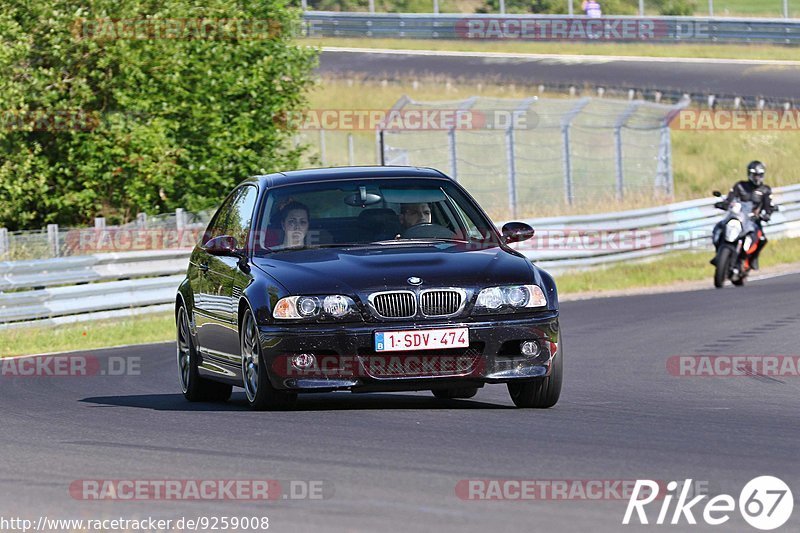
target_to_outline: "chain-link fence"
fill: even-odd
[[[479,2],[471,0],[298,0],[303,11],[323,11],[385,13],[474,13],[513,14],[527,13],[584,15],[583,4],[580,0],[563,0],[545,5],[515,0],[486,0]],[[800,3],[796,0],[703,0],[699,1],[673,0],[598,0],[603,15],[637,15],[642,16],[665,15],[722,17],[795,18],[800,14]]]
[[[77,227],[65,228],[55,224],[49,224],[44,228],[37,230],[27,230],[11,232],[4,228],[0,228],[0,261],[34,260],[61,257],[77,256],[98,253],[186,248],[194,245],[202,232],[206,227],[214,211],[210,210],[197,213],[192,213],[176,208],[175,212],[149,216],[143,213],[129,223],[117,226],[106,225],[105,219],[101,217],[96,218],[94,227]]]
[[[378,134],[384,164],[430,166],[447,172],[469,190],[487,210],[498,216],[523,216],[534,210],[534,206],[553,203],[571,205],[641,198],[669,199],[673,191],[669,121],[683,106],[597,98],[565,99],[503,99],[476,97],[456,102],[416,102],[404,96],[386,117],[388,124]],[[413,123],[432,127],[410,128]]]

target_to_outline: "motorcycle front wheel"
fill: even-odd
[[[717,288],[722,288],[725,280],[729,271],[730,263],[733,251],[729,246],[723,245],[717,250],[716,263],[716,268],[714,278],[714,286]]]

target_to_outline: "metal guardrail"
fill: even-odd
[[[188,258],[190,251],[185,249],[163,250],[111,253],[28,261],[0,262],[0,291],[53,287],[61,285],[117,280],[127,278],[149,277],[175,274],[186,270]]]
[[[568,270],[585,269],[616,263],[649,258],[673,251],[712,250],[711,235],[714,226],[723,213],[712,205],[718,200],[712,198],[684,202],[657,207],[606,214],[547,218],[527,220],[538,232],[531,241],[524,241],[515,247],[547,272],[558,274]],[[800,237],[800,185],[773,189],[774,202],[781,206],[781,211],[774,213],[770,222],[764,227],[768,238]]]
[[[600,19],[591,19],[582,16],[548,15],[439,14],[391,13],[357,13],[310,11],[303,14],[304,25],[302,35],[310,37],[354,37],[432,39],[487,40],[619,42],[646,42],[663,44],[680,42],[699,43],[778,44],[800,45],[800,19],[764,18],[668,17],[607,16]]]
[[[175,250],[98,254],[89,256],[0,263],[0,329],[26,326],[32,323],[53,324],[159,311],[170,311],[178,285],[183,278],[190,250]],[[592,268],[622,262],[648,259],[675,250],[705,250],[711,247],[710,238],[713,225],[720,219],[722,212],[713,208],[714,198],[677,203],[651,208],[604,214],[533,219],[527,220],[538,232],[532,239],[515,246],[540,267],[557,275],[567,270]],[[770,238],[800,237],[800,185],[774,189],[774,199],[783,209],[775,214],[765,231]],[[632,246],[621,246],[623,240]]]

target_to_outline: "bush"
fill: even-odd
[[[0,226],[16,229],[54,222],[65,225],[82,224],[100,214],[114,222],[130,220],[137,212],[158,212],[179,207],[198,210],[214,206],[235,183],[252,174],[294,167],[299,163],[300,150],[292,146],[293,129],[272,117],[301,109],[315,63],[315,52],[292,43],[299,12],[286,7],[282,0],[206,0],[202,9],[190,0],[52,0],[48,2],[6,0],[0,15],[0,213]],[[230,30],[210,38],[186,30],[180,38],[127,38],[114,38],[122,26],[108,24],[107,19],[139,20],[144,19],[269,20],[268,31],[247,35]]]
[[[664,0],[659,6],[659,14],[666,16],[691,16],[695,14],[696,8],[696,4],[694,0]]]

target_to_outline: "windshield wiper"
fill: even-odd
[[[380,241],[376,241],[370,244],[388,245],[397,244],[413,244],[420,243],[425,244],[446,242],[447,243],[452,243],[467,244],[470,242],[462,239],[442,238],[395,238],[397,239],[392,239]]]

